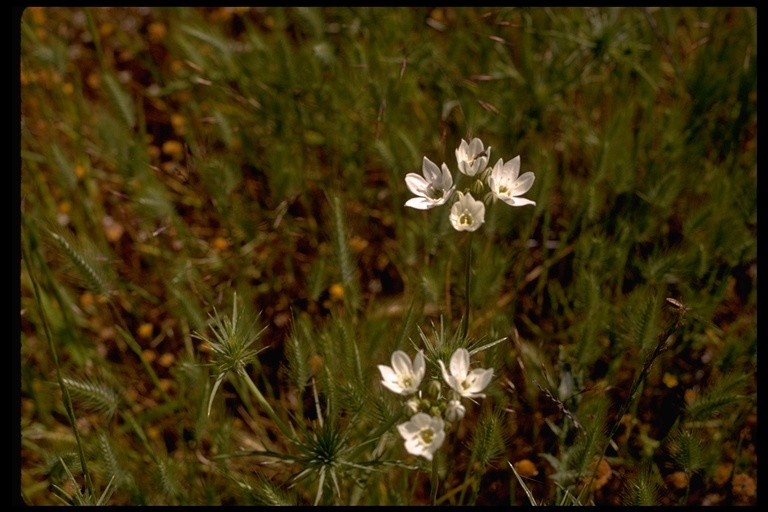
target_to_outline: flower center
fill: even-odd
[[[459,223],[462,225],[472,225],[473,223],[473,218],[471,214],[468,210],[466,210],[460,215],[459,219]]]
[[[431,185],[430,184],[427,188],[426,192],[428,196],[432,199],[437,200],[442,199],[444,195],[444,190],[435,188]]]
[[[400,379],[401,386],[404,388],[409,388],[412,386],[413,382],[410,376],[402,376]]]
[[[498,189],[498,193],[501,194],[506,194],[509,190],[509,188],[505,185],[500,185]]]
[[[427,428],[422,430],[420,434],[422,441],[426,444],[430,444],[434,438],[435,433],[434,432],[431,428]]]

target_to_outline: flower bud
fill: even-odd
[[[412,416],[420,411],[420,401],[416,398],[412,398],[406,402],[405,401],[404,407],[404,411],[407,417],[411,417]]]
[[[450,400],[446,406],[445,415],[445,419],[450,422],[456,422],[462,420],[465,414],[466,409],[459,400]]]
[[[427,395],[437,399],[440,395],[442,387],[441,383],[437,380],[433,380],[428,383],[427,390]]]

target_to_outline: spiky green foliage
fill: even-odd
[[[112,494],[115,490],[113,486],[114,476],[109,482],[103,491],[101,495],[97,496],[91,493],[87,490],[83,490],[78,486],[78,482],[62,459],[59,459],[61,464],[74,488],[74,490],[70,495],[61,487],[55,484],[53,486],[57,496],[65,505],[82,506],[105,506],[109,504],[109,500]]]
[[[235,479],[238,486],[242,489],[248,500],[252,505],[261,506],[293,506],[297,505],[295,494],[289,490],[284,488],[262,473],[257,473],[255,478],[241,479]]]
[[[77,272],[81,282],[90,288],[96,294],[106,296],[113,290],[113,277],[114,271],[109,264],[109,260],[103,256],[97,255],[92,245],[72,240],[70,236],[50,231],[49,235],[73,269]]]
[[[230,372],[239,373],[243,371],[247,365],[255,360],[261,348],[256,349],[252,346],[264,332],[265,328],[258,329],[258,316],[254,316],[242,305],[238,308],[236,293],[233,300],[233,307],[231,317],[221,314],[214,308],[214,313],[210,317],[212,324],[211,328],[214,338],[196,332],[195,336],[206,343],[213,353],[213,363],[218,374],[222,375]]]
[[[627,481],[625,487],[622,492],[622,504],[625,506],[656,506],[660,501],[661,491],[662,485],[658,473],[653,470],[650,466],[645,466],[640,469],[639,474],[633,475],[631,479]]]
[[[690,420],[700,420],[719,416],[728,410],[733,408],[741,401],[747,398],[745,387],[750,379],[750,373],[742,374],[730,373],[718,379],[708,388],[702,392],[695,395],[693,399],[686,404],[685,411],[685,417]]]
[[[503,430],[504,412],[497,410],[486,414],[479,420],[472,435],[472,440],[473,454],[474,458],[480,462],[482,466],[486,466],[493,462],[504,450],[505,444]]]
[[[99,413],[103,414],[108,418],[114,417],[121,405],[121,399],[119,394],[110,383],[106,382],[103,378],[93,376],[80,379],[66,376],[63,380],[74,399],[88,408]]]
[[[292,322],[291,333],[287,341],[286,348],[286,361],[289,377],[292,384],[299,392],[303,392],[309,381],[310,375],[309,360],[312,354],[312,338],[311,327],[305,317],[298,317]]]
[[[332,219],[333,233],[332,239],[336,262],[344,292],[344,300],[348,307],[355,309],[360,308],[360,288],[357,275],[356,263],[351,253],[349,242],[350,238],[347,217],[349,213],[345,211],[341,198],[337,193],[329,196]]]
[[[668,441],[668,449],[670,454],[677,465],[688,475],[701,471],[712,462],[711,453],[713,452],[707,447],[708,441],[699,431],[698,433],[688,429],[680,427],[671,435]]]

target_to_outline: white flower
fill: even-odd
[[[535,177],[532,172],[527,172],[519,177],[520,163],[520,157],[518,156],[504,164],[502,158],[496,163],[487,179],[488,184],[495,197],[512,206],[535,205],[534,201],[520,197],[518,197],[529,191],[534,181]]]
[[[438,416],[431,416],[423,412],[419,412],[411,417],[409,421],[397,426],[398,431],[405,441],[405,447],[408,452],[414,455],[421,456],[431,461],[435,452],[441,447],[445,438],[444,425],[443,419]]]
[[[474,137],[469,144],[463,138],[459,147],[455,151],[459,169],[463,173],[469,176],[475,176],[477,173],[485,170],[490,156],[491,146],[484,150],[483,143],[480,139]]]
[[[442,168],[438,168],[436,164],[424,156],[422,173],[423,177],[415,173],[408,173],[405,178],[406,185],[411,192],[417,196],[408,200],[404,205],[414,208],[424,210],[428,209],[444,204],[450,197],[453,192],[453,179],[449,170],[445,163],[442,164]]]
[[[458,231],[476,231],[484,221],[485,206],[483,202],[474,199],[471,193],[463,194],[459,192],[459,199],[453,205],[451,209],[449,219],[453,227]]]
[[[449,375],[442,361],[439,361],[444,379],[448,385],[463,397],[472,398],[480,397],[481,398],[485,396],[481,391],[490,383],[493,375],[493,369],[475,369],[469,372],[469,352],[463,348],[458,348],[451,357]]]
[[[412,363],[405,352],[398,350],[392,354],[391,359],[392,366],[378,365],[380,371],[382,376],[382,384],[389,389],[396,393],[403,395],[410,395],[417,391],[425,372],[425,362],[422,350],[417,353]]]
[[[464,417],[466,410],[459,400],[450,400],[447,405],[445,411],[445,417],[447,421],[454,422],[459,421]]]

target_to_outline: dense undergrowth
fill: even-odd
[[[756,103],[757,11],[749,8],[337,8],[28,8],[21,17],[20,495],[29,504],[392,504],[756,504],[757,228]],[[439,367],[459,346],[484,347],[471,355],[473,366],[494,370],[483,400],[467,406],[431,462],[406,452],[396,426],[404,421],[401,401],[382,385],[378,365],[388,365],[394,350],[427,355],[427,375],[441,379]],[[455,149],[476,136],[492,148],[488,165],[520,155],[523,169],[537,176],[523,208],[488,205],[482,229],[470,234],[454,230],[445,211],[407,209],[406,174],[420,171],[424,157],[457,173]]]

